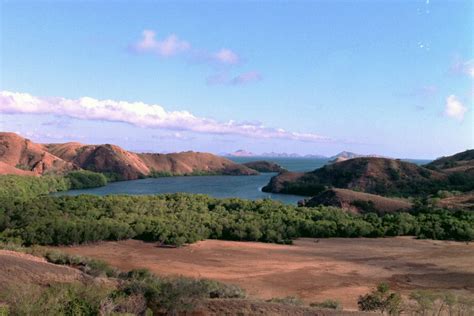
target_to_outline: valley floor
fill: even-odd
[[[474,296],[474,243],[426,240],[419,240],[405,237],[371,239],[364,238],[352,239],[335,238],[323,239],[299,239],[292,246],[249,242],[239,242],[212,240],[207,240],[179,248],[163,248],[154,243],[130,240],[60,248],[63,252],[101,259],[122,270],[128,270],[136,268],[147,268],[159,275],[180,275],[192,277],[208,278],[239,285],[248,291],[251,296],[265,299],[274,297],[297,296],[308,302],[322,301],[329,298],[340,300],[345,309],[357,309],[357,296],[367,293],[378,283],[382,281],[389,282],[392,288],[406,294],[415,289],[443,289]]]

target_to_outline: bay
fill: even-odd
[[[124,181],[110,183],[103,187],[89,189],[73,190],[55,193],[54,195],[73,195],[88,194],[99,195],[122,194],[142,195],[149,194],[178,193],[178,192],[189,193],[206,194],[218,198],[231,198],[231,197],[255,200],[260,199],[268,199],[277,200],[287,204],[295,204],[300,200],[304,199],[304,196],[280,194],[262,192],[261,188],[267,184],[276,173],[261,173],[260,175],[252,176],[183,176],[141,179],[140,180]],[[314,170],[323,166],[328,163],[328,159],[314,158],[291,158],[269,157],[232,157],[230,159],[238,163],[242,163],[259,160],[265,160],[275,162],[290,171],[305,172]],[[425,160],[411,160],[412,163],[423,164],[429,162]]]

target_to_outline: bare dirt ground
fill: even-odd
[[[251,296],[265,299],[273,297],[298,296],[307,302],[321,301],[329,298],[340,300],[345,308],[356,309],[358,296],[366,293],[379,282],[384,281],[389,282],[393,288],[406,294],[415,289],[432,289],[449,290],[474,296],[474,245],[460,242],[421,240],[404,237],[369,239],[364,238],[354,239],[333,238],[329,239],[299,239],[292,246],[249,242],[240,242],[208,240],[180,248],[160,248],[157,244],[131,240],[61,248],[65,252],[101,259],[123,270],[138,268],[147,268],[159,275],[181,275],[191,277],[209,278],[238,285],[246,289]]]
[[[49,263],[44,259],[30,255],[12,251],[4,250],[0,250],[0,290],[3,289],[2,286],[27,284],[31,283],[35,284],[46,285],[50,283],[61,282],[67,282],[82,281],[89,278],[78,270],[69,267],[56,265]]]

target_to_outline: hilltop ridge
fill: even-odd
[[[0,132],[0,174],[17,174],[40,175],[48,173],[66,173],[70,171],[83,169],[98,172],[114,174],[119,180],[132,180],[158,173],[163,173],[175,175],[199,173],[234,175],[254,175],[259,173],[245,166],[233,162],[225,158],[208,153],[194,152],[187,152],[167,154],[139,153],[130,152],[118,146],[110,144],[96,145],[88,145],[75,142],[52,144],[37,144],[14,133]]]
[[[473,182],[457,171],[450,175],[443,170],[435,170],[422,166],[396,159],[369,157],[354,158],[324,166],[313,171],[304,173],[284,172],[272,178],[267,186],[262,189],[267,192],[297,194],[309,196],[313,196],[331,187],[354,190],[368,193],[384,195],[409,195],[449,188],[454,188],[464,190],[472,190]]]

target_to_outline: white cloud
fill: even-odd
[[[255,71],[250,71],[239,75],[235,77],[231,80],[231,83],[235,85],[245,84],[251,82],[259,81],[263,79],[262,78],[261,74]]]
[[[468,109],[461,102],[455,95],[451,95],[447,97],[446,101],[444,114],[449,117],[462,121],[464,118],[464,116]]]
[[[142,39],[138,42],[133,45],[134,49],[139,52],[148,52],[156,54],[163,57],[167,57],[175,55],[179,53],[184,52],[190,49],[191,45],[186,41],[180,39],[174,34],[169,35],[169,36],[162,40],[156,40],[156,35],[154,31],[150,30],[144,30],[142,33]]]
[[[227,64],[235,64],[239,63],[240,59],[240,58],[236,53],[229,49],[224,48],[213,54],[214,61],[215,60],[220,63]]]
[[[468,60],[464,60],[460,57],[456,57],[455,60],[451,66],[451,72],[455,73],[456,74],[462,74],[470,76],[472,78],[474,78],[474,59]]]
[[[206,118],[198,117],[187,111],[166,111],[162,106],[140,102],[132,102],[108,100],[99,100],[88,97],[84,97],[77,99],[70,99],[55,97],[36,97],[29,94],[5,91],[0,91],[0,113],[15,114],[49,114],[87,120],[102,120],[128,123],[136,126],[148,128],[156,128],[177,131],[186,131],[219,135],[235,135],[254,138],[270,139],[272,138],[312,142],[329,141],[329,138],[312,133],[300,133],[267,127],[261,124],[236,122],[231,120],[227,122],[220,122]]]
[[[228,48],[222,48],[215,52],[205,49],[192,47],[190,43],[177,37],[174,33],[161,40],[157,40],[155,31],[151,30],[144,30],[140,40],[134,43],[129,46],[132,52],[153,54],[160,57],[170,57],[180,54],[184,54],[191,62],[205,63],[210,66],[218,66],[221,71],[232,66],[237,66],[242,64],[242,59],[239,54]],[[238,85],[261,80],[261,75],[256,72],[248,72],[234,78],[230,78],[226,75],[216,74],[207,79],[208,84],[225,84]]]

